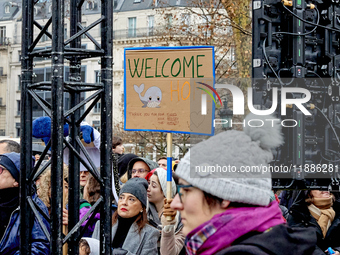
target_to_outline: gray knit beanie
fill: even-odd
[[[157,168],[154,173],[155,175],[157,172],[158,179],[162,190],[165,197],[167,196],[167,170],[166,170],[163,168]],[[175,196],[176,192],[176,184],[173,178],[172,179],[172,188],[171,197],[173,198]]]
[[[125,183],[121,189],[119,195],[120,195],[123,193],[129,193],[135,196],[142,204],[146,209],[147,201],[147,196],[148,182],[143,178],[132,178]]]
[[[270,203],[271,181],[271,176],[270,172],[255,172],[254,169],[265,169],[273,157],[271,150],[277,147],[283,143],[283,137],[281,132],[280,125],[277,121],[270,121],[274,117],[268,116],[258,116],[251,114],[246,117],[245,124],[251,119],[263,119],[265,124],[261,127],[251,127],[246,125],[243,131],[232,130],[221,133],[195,145],[191,149],[180,162],[176,171],[177,175],[192,185],[212,195],[232,202],[236,202],[254,205],[266,206]]]

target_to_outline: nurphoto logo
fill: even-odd
[[[295,87],[286,87],[281,89],[281,116],[286,116],[286,107],[292,108],[294,104],[304,115],[311,115],[311,113],[307,110],[306,105],[311,98],[311,93],[307,89]],[[272,88],[272,105],[270,109],[256,109],[253,103],[253,90],[250,86],[247,91],[247,99],[248,107],[251,113],[255,115],[262,116],[267,116],[274,113],[276,111],[278,104],[278,88]],[[244,100],[245,96],[240,88],[234,85],[230,84],[217,84],[215,87],[219,89],[222,88],[227,89],[231,92],[233,104],[233,115],[244,115]],[[216,90],[211,86],[205,83],[201,82],[196,82],[205,86],[211,90],[218,98],[220,103],[219,107],[212,93],[208,90],[204,88],[196,87],[206,92],[206,94],[202,94],[201,99],[201,115],[207,115],[207,98],[207,94],[211,97],[218,108],[223,105],[220,97]],[[274,121],[280,121],[282,126],[287,127],[294,127],[298,125],[297,121],[293,119],[286,119],[281,121],[280,119],[267,119],[272,122],[272,126],[274,126]],[[252,127],[260,127],[264,125],[264,121],[259,119],[250,119],[247,124]],[[213,126],[227,124],[228,120],[224,119],[213,119]],[[304,97],[298,98],[287,98],[287,94],[291,94],[292,93],[300,93],[304,95]],[[245,120],[241,123],[233,123],[236,124],[241,124],[246,125]],[[258,125],[253,124],[258,122]]]

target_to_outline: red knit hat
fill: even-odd
[[[155,172],[156,168],[154,169],[148,173],[146,177],[144,178],[149,182],[150,179],[154,172]]]

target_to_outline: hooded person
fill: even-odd
[[[0,254],[19,254],[20,234],[20,218],[19,195],[20,171],[20,154],[15,152],[0,154]],[[32,254],[49,254],[50,246],[49,241],[36,217],[33,223],[31,234],[31,241],[30,245]],[[48,216],[48,209],[35,193],[33,194],[32,199],[37,206]],[[50,230],[50,226],[47,220],[39,213],[41,220],[41,222],[49,233]],[[32,159],[32,168],[34,163]]]
[[[149,206],[147,210],[148,216],[149,224],[154,227],[161,231],[161,238],[159,244],[160,254],[165,255],[178,255],[183,248],[185,237],[182,232],[183,225],[180,218],[180,214],[178,211],[172,218],[171,216],[171,221],[168,221],[163,213],[164,207],[164,200],[166,196],[167,192],[167,171],[163,168],[158,168],[154,170],[154,174],[150,177],[148,191],[147,189],[148,194]],[[171,191],[171,198],[175,197],[176,191],[176,185],[173,178],[172,180]]]
[[[128,179],[135,178],[135,177],[144,178],[147,176],[150,171],[156,168],[158,168],[158,164],[155,162],[146,158],[140,157],[135,158],[131,159],[128,165]]]
[[[298,229],[293,231],[286,226],[277,202],[270,203],[271,183],[271,176],[269,172],[252,172],[251,169],[267,166],[273,157],[271,150],[284,143],[278,122],[264,121],[265,126],[253,128],[246,126],[244,131],[233,130],[224,132],[212,137],[193,146],[180,162],[175,174],[179,177],[177,188],[178,192],[171,204],[171,209],[180,211],[183,225],[183,232],[187,237],[186,245],[187,255],[202,254],[206,255],[215,254],[274,254],[278,255],[295,254],[313,254],[316,238],[314,231]],[[260,116],[249,115],[245,120],[245,124],[250,119],[260,119]],[[266,120],[271,118],[265,116]]]
[[[149,186],[147,190],[149,205],[147,212],[148,216],[149,224],[160,230],[162,230],[161,216],[163,215],[164,199],[167,193],[167,170],[160,168],[156,168],[152,174],[149,179]],[[173,178],[172,183],[171,197],[173,198],[176,193],[176,185]]]
[[[128,172],[127,174],[128,169],[128,165],[131,160],[135,158],[138,158],[138,156],[134,154],[130,153],[126,154],[124,154],[119,157],[117,161],[118,167],[118,175],[121,181],[124,183],[128,180]]]
[[[79,255],[99,255],[100,253],[100,245],[99,240],[92,238],[82,238],[79,243]]]

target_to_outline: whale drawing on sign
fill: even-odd
[[[161,89],[155,86],[153,86],[146,90],[146,91],[143,97],[141,94],[144,90],[144,84],[142,84],[138,87],[137,85],[134,85],[134,89],[138,94],[140,99],[143,104],[142,108],[147,108],[145,107],[154,108],[160,108],[160,104],[162,99],[162,93]]]

